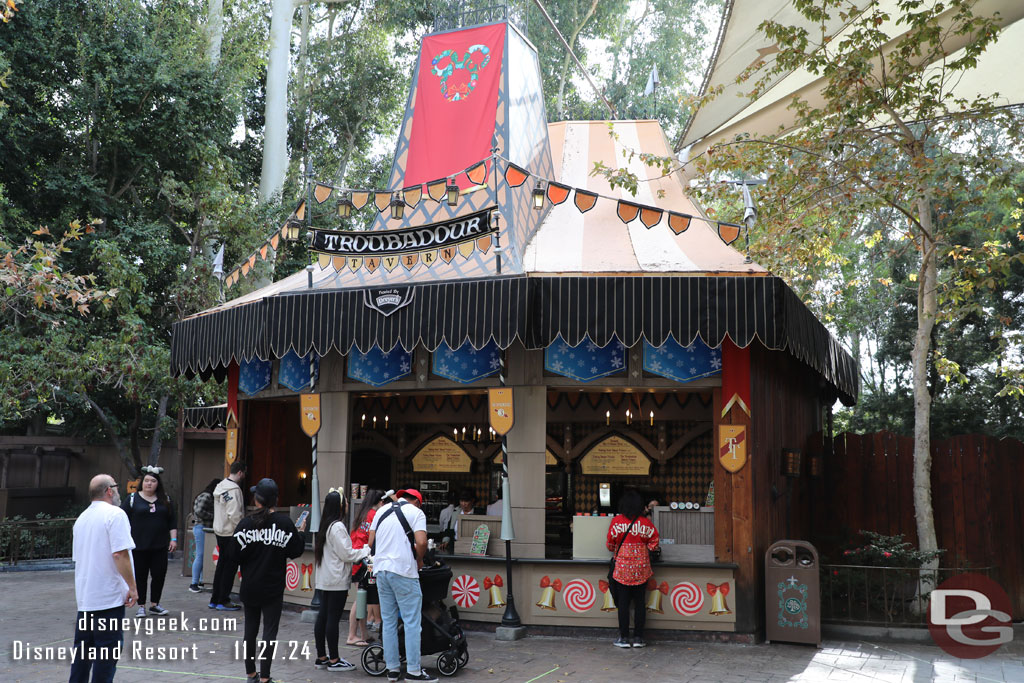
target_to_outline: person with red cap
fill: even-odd
[[[423,681],[436,683],[437,679],[421,668],[420,648],[422,593],[419,581],[419,573],[427,547],[426,518],[421,509],[423,499],[421,493],[414,489],[403,489],[397,493],[395,502],[384,506],[374,518],[369,535],[374,574],[376,578],[383,623],[383,645],[388,681],[398,681],[401,676],[401,665],[398,638],[398,618],[403,621],[405,634],[406,681]]]

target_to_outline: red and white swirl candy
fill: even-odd
[[[682,582],[673,588],[671,594],[671,601],[674,608],[679,614],[686,616],[691,616],[699,613],[703,606],[704,598],[701,589],[693,583],[689,582]]]
[[[469,575],[460,575],[453,581],[451,590],[453,599],[459,607],[468,608],[473,607],[478,601],[480,594],[480,586],[476,579]]]
[[[566,606],[573,611],[579,613],[585,612],[595,605],[596,598],[596,594],[592,584],[588,581],[580,579],[575,579],[565,584],[563,592],[563,599]]]
[[[289,590],[294,590],[298,588],[301,578],[301,572],[298,564],[292,561],[289,561],[286,566],[286,588]]]

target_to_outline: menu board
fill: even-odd
[[[420,448],[412,460],[414,472],[454,472],[469,473],[472,461],[469,455],[451,439],[445,436],[438,436]]]
[[[582,475],[600,475],[649,476],[651,462],[642,451],[624,438],[617,436],[611,436],[594,446],[581,460]]]

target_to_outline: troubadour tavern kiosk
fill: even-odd
[[[804,496],[814,459],[821,465],[820,434],[836,399],[852,404],[859,388],[853,361],[785,283],[732,247],[740,228],[708,220],[691,204],[677,175],[663,176],[622,151],[669,155],[669,146],[657,121],[546,122],[536,50],[514,26],[504,22],[430,34],[423,39],[388,185],[380,189],[344,188],[312,182],[309,195],[276,236],[309,224],[311,267],[174,325],[171,372],[229,381],[230,459],[243,458],[253,479],[269,475],[279,481],[283,505],[309,505],[332,487],[344,487],[356,507],[368,488],[416,487],[423,492],[431,535],[441,540],[440,511],[466,489],[476,497],[474,514],[454,515],[459,538],[446,547],[454,574],[449,596],[464,619],[500,622],[510,587],[523,625],[615,626],[615,606],[606,583],[605,533],[621,492],[633,486],[660,503],[652,512],[665,549],[648,588],[649,629],[731,632],[752,640],[764,628],[763,555],[772,541],[805,534]],[[509,389],[508,494],[501,487],[502,441],[488,415],[488,389]],[[598,160],[613,168],[626,164],[643,179],[634,197],[589,174]],[[287,600],[309,602],[312,564],[311,552],[289,567]],[[321,229],[316,218],[329,212],[375,216],[368,231]],[[512,516],[511,584],[506,567],[500,510],[506,502]],[[266,252],[266,245],[226,278],[229,291]]]

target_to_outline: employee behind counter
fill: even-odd
[[[441,540],[440,546],[443,551],[451,552],[454,548],[454,541],[458,539],[458,520],[461,515],[481,514],[481,510],[476,507],[476,493],[472,490],[467,488],[461,490],[458,496],[458,505],[453,507],[451,497],[449,501],[449,506],[442,510],[439,516],[439,520]]]

